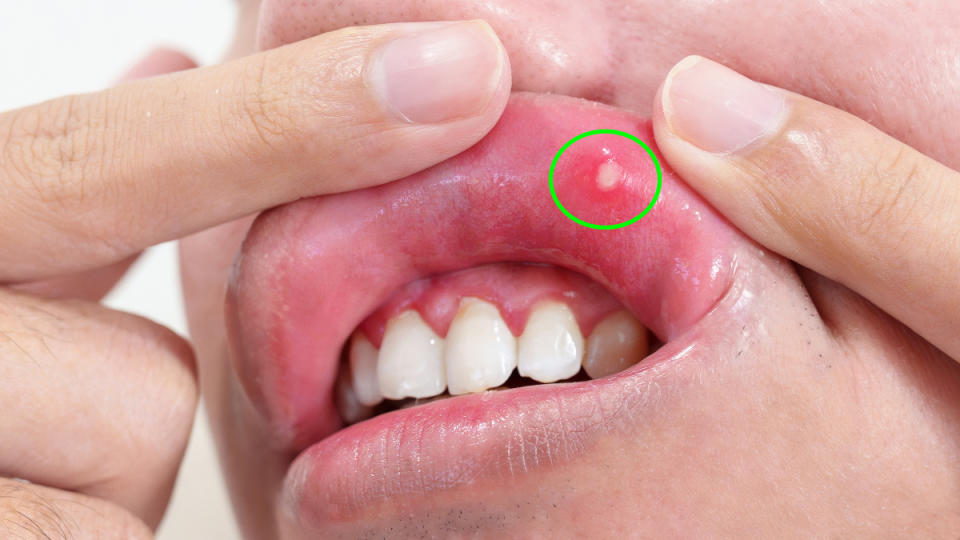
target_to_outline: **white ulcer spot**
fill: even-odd
[[[624,182],[625,172],[616,162],[611,159],[601,164],[597,171],[596,180],[598,188],[603,191],[609,191],[618,187]]]

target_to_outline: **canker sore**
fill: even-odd
[[[646,206],[653,197],[656,184],[646,180],[657,177],[653,162],[640,146],[631,140],[614,134],[597,134],[573,144],[561,157],[557,163],[555,173],[555,189],[560,202],[571,214],[590,223],[603,224],[619,223],[634,217]]]
[[[614,160],[610,160],[601,163],[597,171],[596,180],[598,188],[604,191],[609,191],[616,188],[623,183],[625,172]]]

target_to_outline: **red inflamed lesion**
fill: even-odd
[[[571,145],[558,160],[555,172],[555,188],[560,201],[572,214],[585,221],[596,224],[613,224],[631,219],[642,211],[652,200],[656,185],[656,170],[650,157],[643,148],[625,137],[611,134],[599,134],[584,138]]]

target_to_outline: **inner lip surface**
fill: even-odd
[[[233,272],[228,291],[227,321],[235,370],[246,394],[272,427],[277,444],[299,454],[288,475],[288,491],[303,504],[323,500],[328,507],[345,509],[361,495],[341,485],[305,492],[308,479],[328,475],[358,448],[371,456],[382,455],[373,448],[400,429],[421,434],[416,446],[395,439],[397,453],[449,464],[438,452],[453,455],[485,436],[471,451],[495,455],[511,433],[558,421],[548,411],[563,409],[568,428],[575,429],[577,421],[594,422],[601,401],[618,399],[638,373],[663,369],[660,360],[683,353],[698,333],[689,331],[723,297],[732,284],[737,251],[748,243],[664,165],[661,198],[644,219],[629,227],[611,231],[589,230],[566,219],[551,202],[546,175],[555,152],[565,141],[587,130],[606,128],[632,133],[656,150],[649,122],[616,109],[573,98],[516,94],[492,133],[468,151],[422,173],[376,188],[332,196],[307,199],[262,214],[251,228]],[[342,346],[354,329],[402,285],[423,277],[505,260],[551,264],[577,271],[606,287],[665,346],[636,366],[609,378],[577,383],[559,383],[465,396],[383,414],[343,430],[332,397]],[[570,168],[557,171],[557,188],[575,201],[604,201],[590,208],[590,222],[616,222],[650,200],[657,180],[650,158],[612,142],[590,142],[571,149]],[[613,191],[600,192],[591,173],[612,155],[631,177]]]

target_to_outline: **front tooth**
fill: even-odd
[[[445,355],[448,391],[452,395],[481,391],[499,386],[507,380],[516,365],[516,339],[501,317],[496,307],[489,303],[475,298],[465,298],[447,334]]]
[[[572,377],[580,370],[584,349],[584,340],[575,317],[568,307],[562,302],[548,302],[536,306],[531,313],[523,333],[518,340],[518,370],[521,375],[543,383],[548,383]]]
[[[648,339],[647,332],[639,322],[628,313],[624,311],[620,311],[608,316],[597,325],[587,340],[586,349],[586,354],[583,364],[584,369],[589,376],[595,379],[619,372],[638,362],[648,353]]]
[[[377,373],[380,392],[387,399],[422,398],[437,395],[444,391],[446,381],[443,358],[444,340],[435,334],[415,310],[407,310],[389,321],[381,345],[377,366]]]
[[[356,333],[351,340],[349,355],[350,368],[352,375],[352,386],[357,400],[362,404],[368,406],[375,406],[383,400],[379,386],[377,368],[378,351],[363,334]]]

